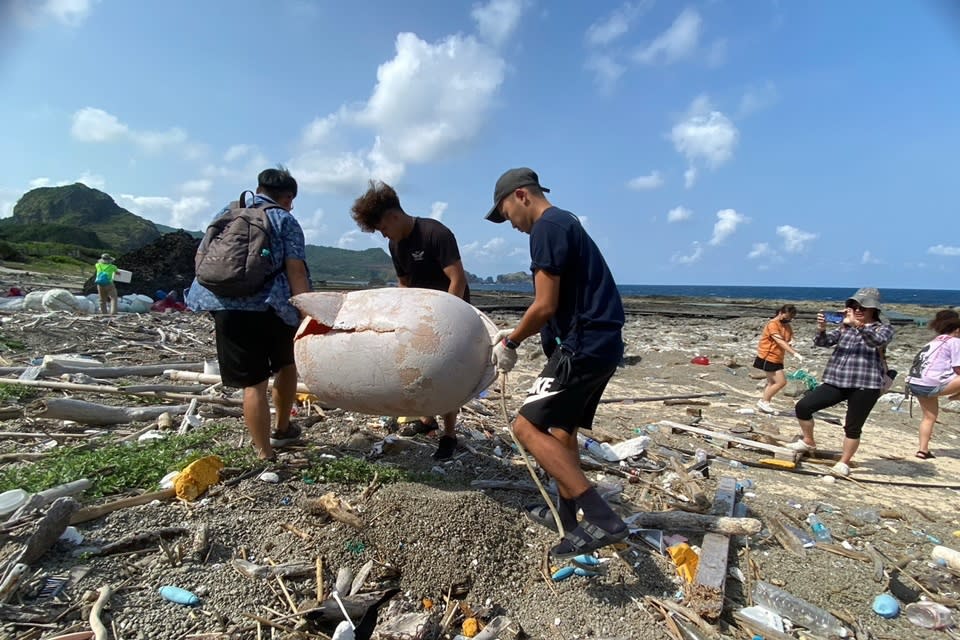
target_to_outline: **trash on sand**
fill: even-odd
[[[184,589],[174,586],[164,586],[159,589],[159,595],[163,598],[171,602],[188,606],[196,606],[200,604],[200,599],[193,593]]]
[[[890,619],[897,617],[900,611],[900,607],[899,603],[895,598],[888,594],[879,594],[873,599],[872,608],[875,613],[883,618]]]
[[[943,605],[932,601],[925,600],[909,604],[904,609],[904,613],[907,619],[913,624],[924,628],[933,629],[942,629],[953,625],[951,610]]]
[[[699,561],[699,557],[695,551],[686,543],[679,543],[668,548],[667,551],[671,558],[675,563],[678,574],[688,583],[692,583],[695,578]]]
[[[832,634],[845,638],[851,634],[837,618],[825,610],[773,585],[763,581],[758,581],[753,592],[753,599],[757,604],[774,612],[789,620],[796,625],[802,626],[812,631],[828,635]]]
[[[174,481],[174,486],[177,497],[190,501],[194,500],[208,488],[219,481],[219,472],[224,468],[224,464],[218,456],[208,456],[194,461],[184,468]]]

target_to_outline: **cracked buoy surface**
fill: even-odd
[[[386,415],[438,415],[456,410],[483,390],[494,380],[496,372],[490,361],[491,347],[497,328],[483,313],[461,299],[446,292],[413,288],[383,288],[345,293],[319,292],[301,294],[292,298],[292,303],[307,316],[299,327],[294,343],[296,362],[300,377],[321,404],[364,413]]]

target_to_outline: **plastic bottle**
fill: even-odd
[[[729,467],[738,469],[744,467],[743,463],[737,460],[729,460]]]
[[[695,452],[695,459],[698,464],[702,463],[707,461],[707,454],[705,450],[701,448],[697,448]]]
[[[952,625],[952,615],[950,609],[938,603],[926,600],[908,604],[904,609],[904,613],[908,620],[915,625],[925,628],[932,629],[942,629]]]
[[[936,561],[943,561],[946,565],[955,570],[960,570],[960,552],[957,551],[948,547],[937,545],[931,550],[931,558]]]
[[[591,438],[587,438],[578,432],[577,436],[579,444],[592,455],[602,460],[611,461],[618,461],[619,457],[608,443],[599,442]]]
[[[199,598],[194,594],[182,588],[168,585],[164,586],[159,589],[159,595],[168,601],[189,606],[198,606],[200,602]]]
[[[850,636],[849,632],[838,619],[825,610],[801,599],[764,581],[758,581],[753,592],[754,602],[788,619],[796,625],[802,626],[814,632],[819,632],[825,635],[834,635],[844,638]]]
[[[812,513],[808,515],[807,521],[817,541],[828,543],[834,542],[832,536],[828,528],[816,514]]]

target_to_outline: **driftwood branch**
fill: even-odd
[[[42,365],[40,369],[40,376],[56,376],[67,374],[81,373],[96,378],[147,377],[154,377],[163,375],[164,371],[170,370],[203,371],[203,363],[167,363],[113,367],[96,367],[80,366],[65,364],[54,360]]]
[[[144,504],[157,500],[167,500],[171,498],[175,495],[175,490],[172,488],[159,491],[120,499],[100,505],[81,508],[73,514],[70,520],[70,524],[76,524],[86,522],[103,516],[107,514],[121,509]]]
[[[27,541],[26,546],[20,558],[20,562],[29,565],[43,556],[56,542],[63,533],[68,525],[71,517],[80,505],[71,497],[61,497],[54,501],[44,516],[40,519],[34,532]]]
[[[17,378],[0,378],[0,384],[5,384],[27,386],[39,388],[52,389],[103,394],[113,394],[162,398],[177,400],[191,400],[196,399],[201,402],[211,404],[234,405],[242,405],[242,400],[230,398],[185,393],[141,392],[128,391],[124,388],[108,385],[85,384],[39,380],[21,380]]]
[[[109,640],[108,630],[101,620],[101,615],[103,610],[113,593],[112,587],[108,584],[99,589],[99,595],[91,610],[89,618],[89,622],[91,629],[94,633],[95,640]]]
[[[652,396],[640,397],[620,397],[602,398],[599,403],[626,403],[653,402],[673,400],[683,400],[710,397],[717,397],[725,395],[725,392],[708,392],[702,393],[676,395]]]
[[[741,518],[709,515],[679,511],[663,511],[659,512],[642,512],[631,515],[628,519],[630,525],[634,527],[701,532],[711,532],[729,535],[750,535],[758,533],[762,527],[761,521],[754,518],[745,517]]]
[[[131,407],[119,407],[66,398],[48,398],[35,401],[28,406],[28,413],[33,417],[51,419],[68,419],[83,424],[99,426],[107,426],[137,422],[144,422],[156,420],[163,413],[178,415],[185,413],[190,405]]]
[[[161,373],[169,379],[196,382],[201,384],[214,385],[222,382],[220,375],[214,374],[197,373],[192,371],[174,370],[166,370]],[[309,387],[302,383],[298,383],[297,389],[297,393],[310,393]],[[273,386],[274,378],[268,379],[268,388]]]
[[[103,556],[139,550],[154,546],[160,541],[178,536],[188,532],[187,528],[179,527],[165,527],[156,530],[143,532],[129,536],[95,549],[90,549],[86,552],[93,556]]]

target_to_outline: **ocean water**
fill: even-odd
[[[639,296],[753,299],[779,301],[845,301],[857,288],[764,286],[681,285],[646,285],[624,284],[617,286],[623,296]],[[960,305],[960,291],[952,290],[880,288],[882,301],[886,303],[924,305],[934,307],[950,307]],[[472,290],[532,292],[532,284],[525,283],[512,285],[502,284],[470,284]]]

